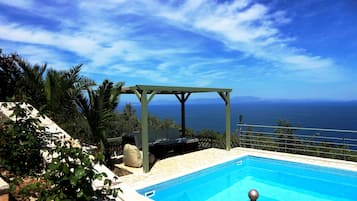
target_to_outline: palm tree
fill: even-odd
[[[99,144],[99,150],[106,155],[106,160],[110,159],[109,158],[109,154],[106,148],[107,146],[107,142],[106,135],[107,129],[111,122],[114,118],[115,114],[115,110],[119,103],[119,97],[122,87],[124,83],[120,82],[115,85],[107,80],[104,80],[102,84],[95,91],[94,89],[87,87],[87,95],[79,94],[76,101],[80,111],[87,121],[90,131],[93,140]]]
[[[0,50],[0,100],[5,101],[14,97],[16,90],[16,84],[19,79],[20,81],[21,73],[21,69],[18,67],[17,62],[20,58],[15,54],[11,54],[9,55],[3,54],[1,48]]]
[[[76,106],[75,102],[76,98],[80,92],[90,86],[94,86],[95,82],[79,75],[80,70],[82,65],[77,65],[72,68],[68,71],[57,71],[52,69],[48,70],[45,81],[45,89],[47,104],[47,110],[51,113],[56,113],[58,116],[58,113],[65,114],[66,118],[70,114],[76,110]]]
[[[15,99],[21,101],[30,103],[33,106],[43,112],[44,107],[46,104],[46,97],[45,93],[44,80],[43,78],[47,68],[47,64],[41,65],[37,64],[33,66],[29,63],[22,61],[24,60],[19,60],[17,63],[20,68],[21,68],[22,72],[21,79],[17,83],[17,90]]]
[[[67,71],[57,71],[52,69],[48,70],[45,81],[46,107],[46,113],[64,129],[72,135],[79,137],[82,130],[86,130],[85,126],[81,123],[83,119],[77,107],[76,103],[76,99],[82,92],[82,90],[95,85],[95,82],[85,77],[79,75],[82,65],[78,65],[73,67]]]
[[[11,99],[16,101],[20,101],[27,102],[40,109],[40,106],[44,105],[46,101],[45,96],[43,81],[43,76],[46,71],[47,65],[36,65],[32,66],[31,64],[27,62],[18,55],[14,53],[9,55],[2,54],[2,50],[0,48],[0,95],[0,100],[7,100]]]

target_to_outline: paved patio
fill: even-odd
[[[357,171],[357,162],[352,162],[308,156],[283,153],[243,148],[235,148],[230,151],[228,151],[221,149],[213,148],[195,152],[194,152],[157,161],[150,171],[149,173],[143,173],[143,168],[133,168],[127,167],[122,164],[116,166],[126,169],[134,174],[127,175],[120,178],[125,184],[134,189],[139,189],[171,179],[185,175],[211,166],[235,159],[242,156],[249,155],[285,160],[296,162],[301,162],[311,164]]]

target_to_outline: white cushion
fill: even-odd
[[[123,160],[125,165],[131,167],[141,167],[143,162],[143,159],[142,154],[138,148],[135,145],[125,144],[123,154]]]

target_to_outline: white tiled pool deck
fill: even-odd
[[[203,169],[225,162],[247,155],[257,156],[290,161],[337,168],[349,170],[357,171],[357,163],[353,162],[315,157],[300,155],[275,152],[243,148],[235,148],[228,151],[221,149],[212,148],[187,154],[168,158],[163,160],[157,161],[148,174],[143,172],[142,168],[132,168],[121,165],[123,164],[117,165],[120,167],[130,171],[132,174],[126,176],[120,177],[125,184],[134,189],[139,189],[178,177]]]

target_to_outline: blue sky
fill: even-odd
[[[0,46],[6,53],[17,52],[32,63],[47,63],[51,67],[57,69],[67,69],[77,64],[84,63],[82,73],[100,83],[105,77],[115,82],[124,81],[128,86],[138,84],[233,88],[232,96],[253,96],[268,99],[310,99],[357,100],[357,2],[353,0],[274,0],[231,0],[227,1],[219,0],[212,1],[196,0],[189,1],[179,0],[88,0],[84,1],[68,0],[10,0],[0,0]]]

